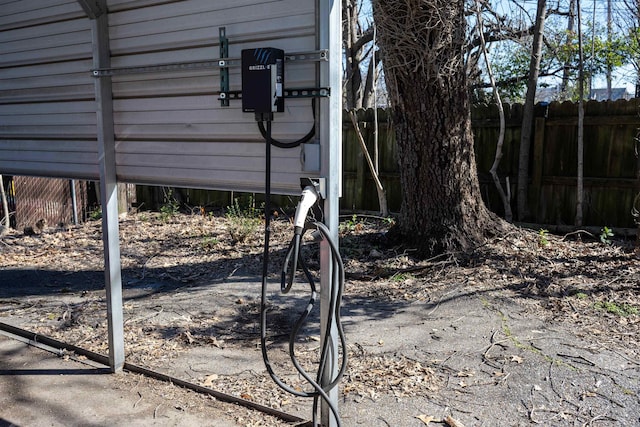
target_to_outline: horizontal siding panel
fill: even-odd
[[[86,15],[76,0],[45,0],[29,1],[23,0],[3,5],[0,9],[0,31],[45,24],[52,22],[57,22],[86,17]]]
[[[162,113],[177,113],[176,117],[183,117],[178,114],[194,114],[194,119],[198,113],[203,116],[204,122],[220,122],[224,123],[233,122],[255,122],[253,113],[243,113],[241,107],[241,100],[231,100],[233,104],[229,107],[220,107],[220,102],[215,95],[204,96],[198,95],[186,97],[164,97],[123,99],[114,101],[114,110],[129,122],[135,116],[125,117],[131,113],[140,113],[143,118],[145,114]],[[283,122],[298,122],[306,118],[310,120],[311,116],[311,99],[287,99],[284,107],[290,110],[284,113],[276,114],[274,123]],[[182,121],[182,118],[174,120]]]
[[[107,0],[108,8],[110,12],[118,12],[126,10],[133,9],[141,8],[151,6],[157,6],[161,4],[176,2],[180,2],[184,0]]]
[[[18,162],[12,161],[8,161],[0,157],[0,169],[4,174],[11,175],[23,175],[30,176],[51,177],[70,178],[90,180],[99,180],[99,172],[97,164],[91,165],[85,164],[67,163],[62,166],[51,162],[34,162],[25,160]]]
[[[132,166],[151,167],[155,166],[160,168],[194,170],[200,170],[215,169],[219,171],[241,171],[248,172],[265,170],[265,165],[264,152],[256,156],[205,156],[199,155],[195,156],[181,155],[176,157],[174,153],[164,154],[129,154],[119,153],[116,157],[116,163],[120,166]],[[282,158],[273,156],[272,161],[272,166],[275,170],[286,171],[301,171],[300,159]]]
[[[96,140],[7,140],[9,139],[0,141],[0,156],[5,151],[17,150],[34,151],[53,151],[53,150],[61,152],[86,152],[93,153],[97,156],[98,149]]]
[[[54,163],[60,165],[64,170],[66,164],[73,164],[98,165],[98,157],[96,153],[82,152],[62,152],[58,150],[52,151],[30,151],[26,153],[24,150],[4,150],[1,151],[3,160],[16,162],[21,161],[25,162]]]
[[[90,24],[88,18],[79,18],[68,21],[58,22],[54,22],[44,25],[31,26],[12,30],[3,31],[1,36],[4,44],[11,46],[20,42],[27,45],[27,48],[33,49],[35,44],[42,46],[43,44],[52,45],[53,38],[67,34],[75,34],[86,33],[78,40],[91,41]],[[2,46],[1,49],[8,49],[8,46]]]
[[[97,142],[89,140],[84,141],[62,140],[13,140],[5,139],[0,141],[0,169],[3,173],[8,174],[94,179],[98,179],[98,161]]]
[[[221,171],[210,168],[196,171],[173,168],[169,169],[163,169],[156,167],[147,168],[120,166],[117,169],[118,180],[139,184],[156,185],[171,185],[190,188],[198,188],[231,191],[264,192],[264,172],[258,171]],[[272,194],[287,194],[294,195],[300,193],[299,180],[300,173],[272,172]]]
[[[261,144],[242,142],[225,141],[216,143],[206,142],[181,142],[181,153],[187,156],[216,156],[255,157],[264,156],[265,148],[265,143]],[[176,145],[174,142],[166,141],[118,141],[118,153],[125,154],[137,154],[144,153],[171,154],[175,153]],[[298,159],[300,156],[300,149],[281,149],[276,147],[272,147],[272,153],[273,157],[281,158]]]
[[[232,24],[221,22],[218,26],[211,22],[208,27],[194,29],[189,31],[178,31],[155,34],[146,34],[142,36],[119,38],[113,34],[111,45],[112,52],[116,55],[171,49],[190,48],[198,46],[210,46],[218,48],[218,27],[225,26],[227,34],[232,44],[251,41],[255,44],[255,40],[270,39],[287,39],[295,37],[315,35],[312,25],[315,19],[314,14],[302,14],[304,15],[290,16],[270,19],[260,22],[259,31],[246,32],[246,27],[242,33],[242,23]]]
[[[176,28],[193,28],[204,25],[194,26],[194,22],[185,23],[195,17],[206,18],[195,22],[217,22],[221,19],[226,19],[227,22],[234,22],[234,17],[249,16],[258,16],[258,19],[281,15],[284,11],[286,16],[286,7],[293,14],[302,9],[313,12],[315,8],[315,2],[311,0],[265,0],[261,1],[251,0],[192,0],[177,2],[161,2],[157,5],[127,11],[123,13],[111,13],[110,26],[123,26],[129,24],[139,24],[147,22],[158,22],[177,18],[184,22]],[[175,27],[166,26],[166,31],[174,31]],[[260,16],[255,12],[259,10]]]
[[[94,85],[86,85],[82,86],[64,86],[41,88],[8,90],[0,91],[0,103],[33,102],[65,101],[94,99]]]
[[[31,114],[56,114],[62,112],[66,114],[77,113],[91,113],[95,116],[96,103],[92,101],[86,101],[82,102],[59,102],[41,103],[6,105],[0,105],[0,116],[5,116]]]
[[[50,57],[56,58],[56,52],[74,51],[79,48],[83,54],[91,51],[91,34],[90,30],[80,31],[41,37],[0,43],[0,53],[3,57],[3,63],[11,63],[11,59],[29,52],[31,57],[35,56],[39,59],[46,59]]]
[[[179,125],[204,124],[216,124],[219,126],[225,126],[231,124],[243,123],[247,125],[247,119],[254,119],[254,114],[250,113],[243,113],[237,109],[226,111],[224,115],[216,111],[214,122],[212,111],[208,110],[181,110],[177,109],[172,111],[127,112],[115,113],[114,118],[115,123],[122,126],[139,124],[144,125],[181,124]],[[278,120],[278,124],[302,124],[303,116],[301,109],[292,109],[296,114],[291,114],[284,120]],[[257,129],[257,124],[253,123],[249,129]],[[228,117],[228,121],[224,121],[224,117]],[[308,117],[309,121],[311,115],[309,111]]]
[[[71,73],[61,75],[19,78],[8,80],[0,80],[0,91],[7,89],[13,90],[22,89],[34,89],[56,87],[66,87],[82,85],[86,86],[90,85],[93,89],[94,83],[91,76],[90,78],[87,73]]]
[[[39,49],[20,52],[10,53],[2,55],[1,64],[5,67],[10,67],[37,64],[44,64],[50,62],[70,61],[92,57],[91,48],[91,43],[82,42],[73,45],[54,47],[47,49]]]
[[[80,126],[76,125],[68,126],[17,126],[0,124],[0,137],[3,138],[37,139],[41,138],[46,139],[94,139],[96,135],[96,126]]]
[[[72,114],[66,113],[52,113],[36,115],[37,114],[32,114],[16,115],[10,116],[12,126],[38,127],[39,126],[71,126],[96,125],[96,115],[94,111],[93,113],[76,113]],[[4,122],[4,117],[0,116],[0,124]]]
[[[244,123],[223,125],[217,124],[176,124],[154,125],[115,125],[116,136],[119,140],[136,139],[171,140],[182,141],[194,139],[204,141],[220,140],[235,141],[247,141],[262,142],[262,138],[259,133],[256,125],[252,126]],[[306,134],[310,130],[308,125],[295,123],[281,131],[273,130],[275,139],[294,140]]]
[[[66,75],[78,73],[85,74],[87,78],[93,79],[91,74],[92,62],[92,58],[86,58],[81,60],[51,63],[44,65],[27,65],[18,67],[14,66],[10,68],[0,68],[0,84],[7,79],[15,79],[31,77],[50,77],[54,78],[59,75]],[[2,64],[2,58],[0,58],[0,64]]]
[[[92,58],[92,52],[90,24],[88,18],[81,15],[75,19],[63,22],[54,22],[42,25],[29,26],[10,30],[0,31],[0,65],[4,68],[32,64],[40,64],[54,62],[66,61],[83,58]]]

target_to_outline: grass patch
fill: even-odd
[[[604,301],[602,302],[597,302],[593,305],[595,309],[605,311],[612,314],[620,316],[625,317],[638,314],[638,308],[631,305],[625,303],[621,304],[616,303],[612,301]]]

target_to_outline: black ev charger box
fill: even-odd
[[[284,112],[284,69],[285,55],[283,50],[275,48],[242,49],[241,58],[242,92],[242,108],[243,112],[265,113]]]

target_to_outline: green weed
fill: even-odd
[[[255,207],[255,203],[253,197],[249,197],[247,204],[241,205],[240,200],[236,197],[231,205],[227,207],[225,216],[230,221],[229,230],[230,235],[233,241],[238,242],[244,242],[251,236],[255,234],[262,222],[261,211]]]
[[[212,236],[204,236],[201,244],[202,248],[206,250],[216,248],[214,247],[218,245],[219,241],[218,239]]]
[[[410,274],[406,273],[398,273],[396,274],[395,274],[390,278],[391,282],[397,282],[395,283],[402,282],[403,282],[412,278],[414,277]]]
[[[165,222],[176,215],[179,211],[180,206],[177,200],[173,197],[173,193],[170,188],[164,195],[164,200],[163,204],[160,209],[161,215],[160,217],[163,222]]]
[[[611,229],[610,229],[606,226],[601,229],[601,233],[599,237],[601,242],[608,245],[612,243],[611,242],[610,238],[614,236],[614,234]]]
[[[339,233],[344,234],[348,232],[358,231],[363,227],[362,223],[358,218],[356,214],[353,214],[351,218],[339,224]]]
[[[586,299],[589,296],[586,293],[582,292],[578,292],[574,294],[575,297],[580,300]]]
[[[635,307],[626,303],[620,304],[610,301],[605,301],[603,302],[597,302],[594,304],[594,308],[605,311],[609,313],[617,315],[623,317],[627,317],[631,315],[638,315],[638,308]]]
[[[396,220],[393,217],[389,216],[389,217],[384,218],[384,223],[389,227],[391,227],[395,225],[396,224]]]
[[[538,232],[538,245],[541,247],[545,247],[549,245],[548,235],[549,231],[545,229],[540,229]]]
[[[102,213],[101,208],[97,208],[99,209],[94,210],[89,213],[89,219],[92,220],[98,220],[102,218]]]

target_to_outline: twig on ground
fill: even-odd
[[[573,406],[577,409],[580,407],[576,404],[567,399],[565,396],[561,395],[559,391],[556,389],[552,369],[554,365],[554,361],[549,364],[548,372],[549,382],[552,390],[560,399],[560,400],[568,403]]]
[[[574,235],[586,234],[595,239],[596,237],[591,233],[585,230],[577,230],[572,232],[571,232],[564,235],[561,240],[562,241],[566,240],[567,237]]]
[[[142,402],[143,397],[141,393],[139,392],[138,391],[139,399],[134,403],[133,408],[137,408],[136,407],[141,400]]]
[[[449,415],[448,415],[444,418],[444,422],[450,427],[464,427],[464,424],[463,424],[459,421],[453,418]]]
[[[597,415],[595,416],[585,423],[584,422],[583,427],[585,427],[592,426],[595,421],[604,420],[617,421],[617,420],[613,418],[606,415]]]
[[[147,320],[156,316],[157,316],[163,312],[164,308],[162,306],[159,311],[156,312],[149,315],[143,316],[136,318],[127,319],[124,323],[125,326],[129,323],[136,323],[138,322]]]
[[[509,341],[508,337],[507,339],[500,340],[498,341],[494,341],[495,336],[499,330],[495,330],[497,331],[494,331],[490,339],[490,344],[483,354],[482,357],[483,362],[496,369],[500,369],[502,368],[493,361],[493,360],[488,357],[488,354],[493,347],[497,345],[499,345],[503,342],[507,342]]]
[[[560,357],[566,358],[574,361],[578,363],[584,364],[590,366],[596,366],[596,364],[594,363],[582,356],[575,356],[561,353],[557,353],[557,356]]]

